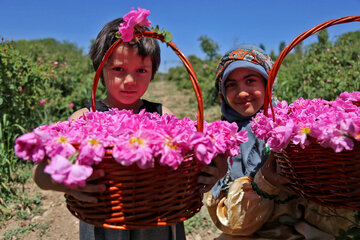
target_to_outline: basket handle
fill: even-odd
[[[197,130],[202,133],[203,129],[203,100],[201,90],[194,70],[190,62],[187,58],[178,48],[172,41],[167,42],[168,47],[169,45],[182,61],[188,72],[197,100],[198,105],[197,112]],[[92,92],[91,99],[91,105],[92,111],[96,112],[95,103],[95,99],[96,91],[99,79],[103,68],[107,60],[113,52],[115,50],[124,42],[121,38],[112,44],[112,45],[107,51],[103,59],[96,72],[93,82]],[[157,39],[163,42],[165,41],[164,36],[154,32],[150,31],[145,31],[141,32],[135,32],[133,37],[148,37]]]
[[[270,71],[265,94],[264,105],[264,114],[268,117],[268,111],[269,103],[272,113],[274,121],[275,117],[274,110],[272,104],[271,98],[272,88],[277,74],[281,64],[283,60],[287,55],[294,47],[305,39],[317,32],[318,32],[328,27],[339,24],[360,21],[360,16],[348,16],[340,18],[331,20],[322,23],[304,32],[297,37],[288,45],[283,49]]]

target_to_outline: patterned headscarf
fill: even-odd
[[[254,70],[262,74],[267,81],[268,75],[272,66],[273,66],[273,62],[269,56],[261,49],[253,45],[240,45],[240,46],[227,52],[219,61],[218,66],[216,72],[216,84],[215,86],[220,93],[222,93],[223,79],[224,75],[225,77],[229,76],[225,74],[226,70],[232,63],[236,62],[241,65],[242,64],[244,68],[249,68]],[[242,67],[239,66],[235,68]]]

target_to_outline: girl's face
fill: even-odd
[[[230,106],[236,111],[243,116],[251,116],[258,112],[264,103],[265,88],[266,88],[264,79],[262,75],[255,71],[244,68],[239,68],[232,71],[229,75],[225,82],[226,98]]]
[[[146,91],[150,82],[152,75],[152,62],[150,56],[143,58],[139,56],[136,48],[132,48],[123,44],[117,48],[108,59],[103,69],[103,75],[107,92],[107,102],[113,107],[117,107],[122,106],[124,109],[126,105],[133,105],[137,103]]]

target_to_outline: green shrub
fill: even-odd
[[[313,43],[308,47],[303,55],[292,53],[288,56],[292,61],[284,61],[280,69],[278,76],[278,82],[275,91],[277,96],[288,101],[293,101],[299,97],[308,98],[322,98],[328,100],[333,100],[341,93],[345,91],[359,91],[360,87],[360,31],[341,35],[334,43],[319,39],[319,42]]]
[[[215,87],[215,71],[217,66],[218,60],[203,60],[191,54],[188,58],[192,65],[195,71],[202,93],[204,105],[204,108],[207,108],[217,103],[217,93]],[[193,88],[187,72],[184,66],[179,66],[172,68],[170,68],[167,75],[167,79],[176,83],[179,89],[191,89]]]
[[[28,41],[23,40],[15,42],[6,40],[2,37],[0,43],[0,110],[1,114],[0,125],[0,177],[1,181],[0,188],[0,206],[5,211],[6,200],[12,201],[11,195],[15,193],[12,182],[24,182],[23,177],[16,175],[24,165],[14,154],[14,141],[19,135],[31,130],[37,126],[67,119],[75,110],[83,107],[85,103],[90,103],[91,92],[94,73],[89,57],[85,55],[74,45],[66,42],[61,43],[53,39],[47,39]],[[104,97],[104,89],[99,85],[98,98]]]

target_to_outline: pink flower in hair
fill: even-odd
[[[138,7],[138,11],[133,9],[122,18],[124,22],[120,24],[119,31],[118,31],[121,36],[121,37],[124,42],[128,42],[132,40],[135,26],[137,25],[145,27],[149,26],[152,23],[147,18],[151,11]]]

